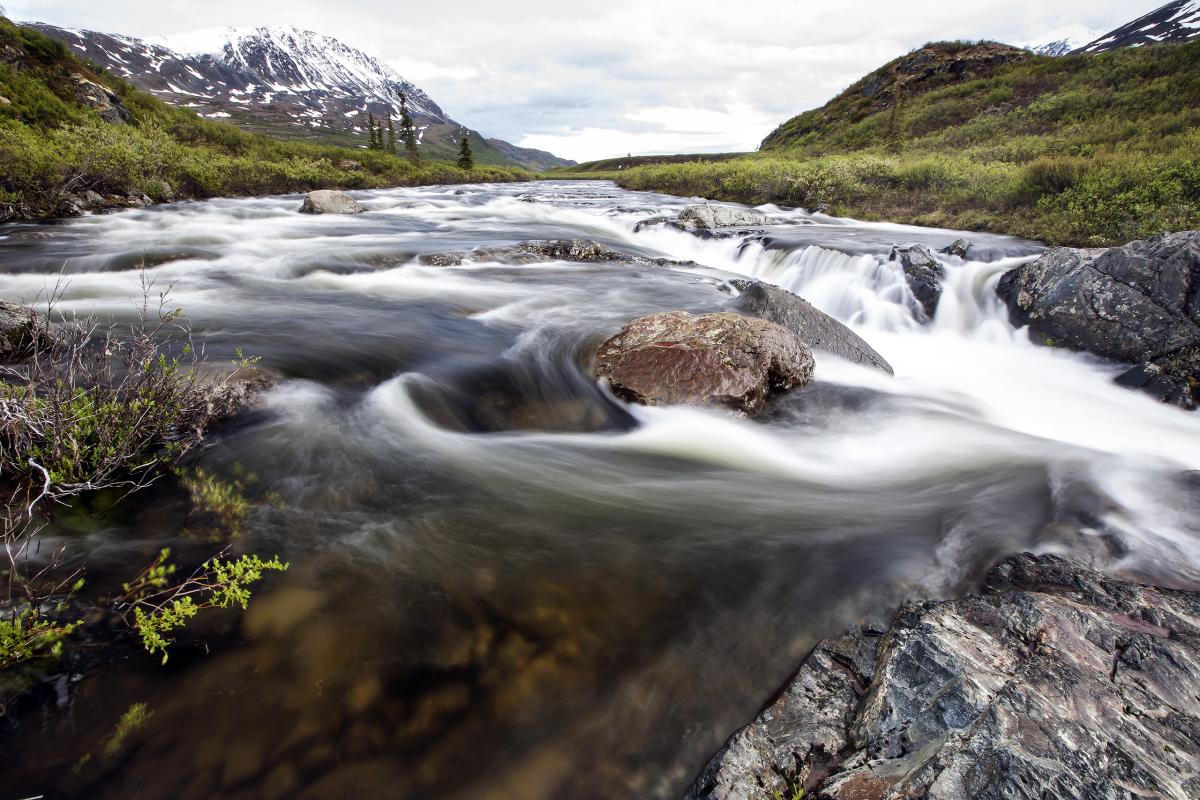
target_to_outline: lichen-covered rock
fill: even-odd
[[[826,352],[855,363],[871,366],[892,375],[892,366],[864,340],[844,325],[819,310],[802,298],[782,288],[769,284],[739,279],[729,282],[741,292],[728,308],[741,313],[769,320],[783,326],[798,335],[812,350]]]
[[[728,227],[741,227],[762,225],[767,222],[766,216],[759,211],[739,207],[706,203],[687,206],[678,216],[677,221],[684,229],[690,230],[701,229],[709,230]]]
[[[942,282],[945,277],[945,268],[934,256],[926,246],[917,244],[904,247],[893,247],[888,260],[900,262],[905,279],[921,307],[924,321],[932,320],[942,293]]]
[[[1146,586],[1109,578],[1056,557],[1024,555],[1008,559],[989,573],[983,593],[958,600],[910,604],[901,610],[883,638],[864,630],[817,647],[777,702],[732,738],[705,770],[687,797],[726,800],[768,796],[781,787],[802,786],[814,797],[847,800],[923,797],[932,800],[1063,797],[1105,800],[1133,797],[1192,799],[1200,795],[1200,593]]]
[[[814,364],[810,350],[797,335],[773,322],[725,312],[696,315],[676,310],[633,320],[599,348],[595,361],[595,375],[609,382],[615,394],[629,401],[649,405],[687,404],[721,406],[752,416],[764,407],[769,394],[807,385],[812,379]]]
[[[1055,249],[1031,263],[1005,273],[997,287],[1015,324],[1027,325],[1045,341],[1136,365],[1120,382],[1145,388],[1163,399],[1191,409],[1200,401],[1200,231],[1167,234],[1106,250]]]
[[[344,192],[332,190],[315,190],[307,193],[300,209],[300,213],[319,214],[355,214],[364,212],[363,207],[349,195]]]

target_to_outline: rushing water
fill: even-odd
[[[1184,471],[1200,467],[1199,418],[1111,384],[1118,367],[1077,354],[1035,347],[1010,326],[992,290],[1001,273],[1040,251],[1028,242],[972,233],[974,262],[946,256],[947,288],[932,325],[917,324],[914,301],[888,251],[894,243],[949,244],[959,233],[843,220],[772,208],[767,235],[705,240],[662,227],[632,232],[637,220],[679,210],[685,201],[592,182],[383,190],[359,196],[369,213],[352,217],[297,215],[298,198],[214,200],[0,230],[0,297],[34,301],[59,285],[62,310],[131,319],[141,295],[141,266],[185,313],[211,361],[251,352],[281,378],[262,408],[223,430],[200,462],[220,475],[252,473],[251,494],[278,493],[283,505],[261,505],[238,547],[290,559],[291,571],[261,589],[247,614],[199,631],[204,647],[179,647],[167,666],[135,654],[82,681],[62,680],[58,701],[24,717],[0,741],[0,795],[18,797],[676,798],[730,731],[747,721],[817,639],[858,621],[885,617],[904,599],[966,591],[998,557],[1023,550],[1072,552],[1107,568],[1172,582],[1193,582],[1200,559],[1198,502]],[[587,372],[591,351],[632,317],[667,309],[716,310],[729,302],[731,273],[790,288],[853,327],[895,366],[894,378],[819,354],[814,385],[776,400],[753,422],[702,409],[625,407],[596,385]],[[166,543],[194,551],[203,545],[180,538],[180,499],[154,496],[74,538],[95,573],[127,574]],[[680,268],[579,264],[419,266],[417,256],[538,238],[588,238],[637,254],[697,262]],[[154,714],[121,762],[75,776],[70,767],[109,734],[122,711],[144,701]]]

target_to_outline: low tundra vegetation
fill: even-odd
[[[1165,231],[1200,228],[1200,42],[1123,49],[1107,53],[1056,58],[1019,54],[1009,63],[915,94],[896,93],[887,101],[852,88],[822,107],[790,119],[767,138],[759,152],[740,157],[649,164],[650,159],[617,160],[559,170],[554,174],[612,178],[625,187],[754,204],[773,203],[806,207],[828,204],[836,214],[925,225],[984,230],[1024,236],[1056,244],[1113,245]],[[933,58],[951,58],[971,43],[941,43],[922,48]]]
[[[124,630],[165,663],[176,633],[207,609],[245,609],[254,585],[268,573],[285,571],[289,566],[278,558],[233,552],[231,540],[238,536],[253,504],[241,479],[226,481],[185,461],[222,407],[228,380],[199,380],[200,360],[178,312],[159,294],[157,307],[146,301],[139,322],[127,329],[103,328],[89,321],[52,324],[53,314],[32,314],[18,357],[0,367],[0,473],[4,498],[0,505],[0,671],[39,659],[57,659],[91,623],[102,620],[107,630]],[[205,521],[205,541],[226,542],[203,561],[173,563],[169,546],[121,586],[89,585],[85,556],[67,536],[44,537],[58,514],[89,514],[89,502],[102,510],[161,480],[174,481]],[[242,368],[251,360],[241,359],[232,366]]]
[[[145,195],[156,201],[185,197],[276,194],[326,188],[360,189],[445,183],[522,180],[531,177],[521,169],[487,166],[464,170],[446,161],[413,162],[391,153],[278,140],[242,131],[231,124],[203,119],[187,109],[171,107],[99,67],[78,61],[59,41],[0,17],[0,45],[20,50],[24,56],[18,64],[0,64],[0,110],[0,219],[54,215],[70,194],[91,190],[101,195]],[[112,91],[129,113],[129,124],[110,123],[76,97],[73,76],[96,82]]]

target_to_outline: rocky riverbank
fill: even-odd
[[[751,724],[737,732],[709,763],[686,796],[687,800],[751,800],[803,796],[844,800],[1006,798],[1194,798],[1200,795],[1200,593],[1113,579],[1057,557],[1025,554],[1007,559],[988,573],[982,592],[964,599],[906,604],[887,627],[866,627],[819,644],[779,695]]]

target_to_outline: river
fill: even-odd
[[[1010,325],[993,288],[1001,273],[1038,255],[1040,245],[1004,237],[859,222],[770,207],[767,234],[708,240],[662,227],[633,232],[639,219],[678,212],[688,201],[593,181],[395,189],[358,193],[365,215],[301,216],[298,197],[209,200],[85,217],[59,225],[0,227],[0,297],[33,302],[60,284],[62,311],[130,321],[141,298],[141,268],[184,314],[212,362],[252,353],[279,379],[260,408],[220,430],[199,462],[219,476],[243,475],[251,496],[280,498],[258,507],[237,547],[290,560],[291,570],[265,584],[244,615],[199,630],[204,647],[180,647],[167,665],[135,652],[82,681],[62,679],[58,698],[2,738],[3,796],[147,798],[677,798],[730,732],[749,721],[818,639],[861,621],[884,621],[903,600],[968,592],[999,557],[1024,550],[1072,553],[1114,571],[1170,582],[1192,581],[1200,564],[1200,514],[1183,472],[1200,467],[1198,418],[1111,383],[1120,366],[1032,343]],[[590,353],[633,317],[664,310],[714,311],[728,303],[731,276],[766,280],[796,292],[856,330],[895,367],[895,378],[818,353],[815,383],[775,400],[753,421],[695,408],[633,408],[615,400],[588,375]],[[105,515],[71,540],[99,576],[139,568],[164,544],[197,550],[183,535],[179,498],[152,491],[130,511]],[[548,238],[591,239],[630,253],[696,263],[677,267],[583,264],[422,266],[418,256]],[[963,235],[974,243],[969,260],[946,256],[946,290],[933,322],[922,326],[890,247],[920,241],[940,248]],[[128,757],[82,787],[70,766],[107,736],[124,710],[141,701],[154,713]]]

